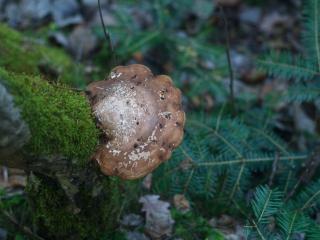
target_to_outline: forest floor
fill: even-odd
[[[181,5],[181,7],[171,6],[177,13],[173,16],[161,15],[160,1],[138,1],[139,5],[129,1],[102,1],[102,15],[110,33],[119,65],[139,63],[149,66],[154,72],[171,75],[178,86],[185,92],[184,105],[187,113],[200,109],[209,114],[229,100],[229,87],[230,77],[225,48],[229,50],[234,77],[234,95],[245,108],[248,100],[255,99],[257,104],[270,104],[276,112],[274,120],[277,132],[288,145],[297,151],[309,151],[310,140],[315,138],[320,128],[320,122],[316,113],[320,111],[320,103],[288,104],[283,101],[272,102],[269,98],[270,94],[287,91],[289,83],[269,76],[257,68],[256,59],[270,50],[283,50],[298,54],[304,51],[300,41],[302,31],[301,24],[302,14],[301,10],[302,0],[281,1],[231,0],[220,1],[223,10],[212,1],[200,0],[191,1],[193,7]],[[90,82],[103,79],[108,73],[112,64],[107,42],[104,38],[96,0],[46,0],[14,1],[0,0],[0,21],[17,30],[26,36],[34,38],[37,42],[60,48],[72,57],[75,64],[82,67],[85,75],[84,80],[73,87],[83,88]],[[155,180],[152,173],[139,182],[138,196],[133,197],[119,217],[118,238],[131,240],[146,239],[157,239],[164,236],[168,239],[221,239],[236,240],[245,239],[244,229],[247,221],[240,216],[221,212],[210,216],[196,206],[200,202],[194,202],[183,192],[170,195],[154,189],[153,185]],[[13,204],[24,204],[24,188],[26,184],[26,176],[22,171],[2,167],[0,178],[0,187],[4,189],[3,199],[12,199]],[[199,92],[193,84],[201,67],[201,74],[212,73],[221,85],[212,85],[212,91],[202,91],[206,83]],[[167,24],[167,43],[161,44],[162,39],[157,36],[164,33],[151,26]],[[10,229],[0,225],[0,240],[14,235]],[[15,239],[24,239],[23,233],[16,233]],[[159,233],[153,230],[154,225],[162,226]],[[205,56],[202,60],[194,61],[199,56]],[[146,213],[151,213],[152,218],[146,218]],[[294,239],[305,239],[303,234]],[[320,213],[318,213],[318,224],[320,221]],[[21,224],[30,224],[22,220]],[[225,22],[229,23],[227,31]],[[210,54],[214,56],[205,57]]]

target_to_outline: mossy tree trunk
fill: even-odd
[[[21,118],[26,124],[31,135],[22,148],[1,157],[8,166],[24,169],[28,174],[28,182],[26,191],[33,211],[33,218],[38,228],[38,234],[47,239],[81,239],[88,238],[93,239],[98,238],[108,230],[112,229],[117,219],[121,202],[119,189],[120,184],[117,180],[102,175],[94,162],[90,162],[90,156],[95,150],[99,135],[91,115],[89,105],[85,96],[50,84],[41,78],[15,74],[11,74],[0,68],[0,79],[13,97],[14,105],[21,110]]]
[[[39,77],[39,62],[43,53],[50,66],[55,64],[62,68],[61,76],[67,75],[67,83],[79,81],[65,72],[72,72],[70,60],[59,52],[56,63],[52,49],[42,47],[31,46],[36,51],[30,51],[29,44],[27,50],[23,49],[24,41],[21,35],[0,24],[0,81],[7,104],[0,102],[0,111],[9,115],[15,113],[16,115],[0,118],[0,121],[6,122],[9,127],[0,127],[0,164],[23,169],[28,173],[28,181],[26,191],[32,210],[34,222],[37,227],[37,234],[46,239],[99,239],[115,227],[122,203],[121,181],[102,175],[94,162],[89,159],[94,152],[99,140],[99,131],[96,127],[92,117],[89,103],[84,93],[80,93],[69,90],[65,85],[50,82],[45,76]],[[5,108],[10,105],[14,112]],[[19,108],[20,114],[16,113]]]

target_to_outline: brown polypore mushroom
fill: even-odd
[[[90,84],[87,89],[94,115],[97,119],[98,125],[104,132],[104,143],[99,146],[93,158],[98,162],[103,173],[107,175],[117,175],[124,179],[134,179],[144,176],[152,171],[161,163],[170,158],[173,149],[181,143],[183,136],[183,129],[185,121],[185,114],[182,109],[181,104],[181,95],[180,90],[174,87],[171,78],[164,75],[154,76],[148,68],[142,65],[136,64],[126,66],[118,66],[112,70],[108,80],[101,81]]]

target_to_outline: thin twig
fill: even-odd
[[[297,182],[290,192],[288,194],[285,200],[286,201],[288,201],[296,192],[301,185],[301,184],[305,184],[305,185],[309,182],[316,172],[318,168],[320,165],[320,147],[317,147],[311,155],[309,160],[305,163],[305,166]]]
[[[111,56],[113,66],[112,67],[116,66],[116,57],[114,53],[114,50],[112,42],[110,33],[108,32],[103,18],[101,5],[100,0],[98,0],[99,13],[100,19],[102,25],[105,38],[108,44],[109,49]]]
[[[222,15],[224,23],[224,28],[226,43],[226,53],[228,64],[229,74],[230,80],[229,84],[230,98],[230,102],[233,108],[234,104],[234,75],[232,63],[231,59],[230,48],[231,50],[230,43],[230,36],[228,20],[227,19],[223,6],[219,5]]]
[[[269,180],[269,184],[268,184],[270,188],[273,184],[273,181],[276,174],[278,164],[280,157],[279,158],[279,154],[280,153],[276,152],[274,160],[272,166],[272,170]]]

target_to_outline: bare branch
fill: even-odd
[[[103,18],[101,5],[100,0],[98,0],[99,14],[101,22],[102,25],[105,38],[108,44],[108,45],[112,60],[112,67],[115,67],[116,65],[116,57],[115,55],[113,46],[110,34],[107,30],[105,23]]]
[[[230,98],[231,105],[234,106],[234,73],[231,59],[230,48],[231,50],[230,43],[230,36],[228,20],[227,19],[223,6],[219,5],[222,15],[224,23],[224,27],[226,42],[226,54],[228,62],[229,74],[230,80],[229,84]]]

